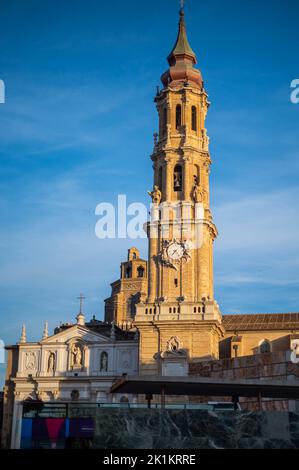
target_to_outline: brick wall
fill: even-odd
[[[294,379],[299,380],[299,365],[289,362],[289,352],[276,352],[278,353],[265,354],[253,356],[248,356],[231,359],[225,359],[217,361],[207,361],[190,364],[189,369],[189,375],[213,378],[234,379],[239,379],[243,380],[250,379],[273,380],[277,381],[282,380],[289,380]],[[276,410],[279,411],[295,411],[295,403],[283,400],[263,399],[263,410],[268,411]],[[257,410],[259,406],[257,399],[240,399],[242,408],[252,410]],[[224,401],[223,398],[210,398],[206,401]]]

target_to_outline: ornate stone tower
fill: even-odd
[[[213,277],[213,243],[217,236],[217,230],[213,222],[210,207],[210,197],[209,178],[211,162],[209,151],[209,139],[204,125],[209,105],[208,97],[205,90],[201,73],[195,66],[197,59],[187,39],[184,13],[183,8],[180,12],[179,32],[176,43],[168,58],[169,68],[162,76],[163,89],[158,91],[155,99],[159,117],[159,134],[155,134],[155,145],[152,157],[154,172],[154,190],[150,194],[153,201],[151,222],[147,226],[149,243],[148,282],[148,297],[146,301],[137,305],[136,325],[140,332],[141,338],[140,345],[141,373],[160,373],[163,354],[171,344],[179,344],[179,349],[184,349],[191,360],[218,356],[218,343],[223,334],[222,320],[218,305],[214,300]],[[157,355],[153,357],[155,347]]]
[[[130,329],[136,313],[136,306],[142,299],[146,298],[147,288],[147,261],[141,260],[139,250],[134,247],[128,250],[128,257],[126,262],[121,263],[120,275],[120,279],[111,284],[112,290],[111,296],[105,300],[105,321],[109,323],[113,322],[123,329]]]

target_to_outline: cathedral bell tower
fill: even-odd
[[[159,133],[155,133],[155,143],[152,157],[154,173],[154,190],[149,193],[152,198],[151,220],[147,226],[149,245],[148,278],[148,297],[145,302],[137,305],[136,325],[141,335],[140,357],[145,369],[155,371],[154,362],[150,345],[153,341],[153,334],[157,336],[157,354],[161,354],[173,335],[191,358],[218,357],[218,342],[223,333],[221,313],[214,299],[213,278],[213,243],[217,236],[217,230],[213,222],[210,206],[210,194],[209,179],[211,160],[209,149],[209,140],[205,126],[205,121],[209,105],[208,96],[205,90],[201,73],[195,66],[198,60],[189,43],[186,30],[184,9],[181,9],[178,36],[174,47],[168,57],[169,68],[162,76],[163,90],[158,89],[155,99],[159,120]],[[201,342],[201,347],[196,346],[197,342]],[[193,337],[196,332],[197,340]]]

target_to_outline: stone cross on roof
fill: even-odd
[[[80,312],[78,313],[82,314],[83,312],[83,302],[85,299],[84,295],[83,294],[80,294],[79,298],[78,296],[78,300],[80,300]]]

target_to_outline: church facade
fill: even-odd
[[[56,328],[53,335],[49,336],[46,324],[42,339],[35,343],[27,342],[25,325],[23,326],[21,338],[17,345],[7,347],[8,357],[4,395],[4,410],[2,436],[2,447],[20,448],[24,418],[24,403],[50,403],[54,402],[65,403],[120,403],[128,401],[128,396],[111,396],[110,391],[111,387],[116,380],[124,374],[133,375],[138,375],[138,340],[136,333],[124,331],[113,324],[108,324],[94,319],[87,323],[81,310],[74,324],[65,324]],[[137,397],[130,396],[130,400],[134,401]]]
[[[269,366],[273,354],[281,372],[299,378],[299,373],[288,367],[289,351],[298,349],[299,341],[299,313],[281,314],[223,315],[214,296],[213,261],[213,245],[218,235],[210,205],[210,176],[212,160],[209,150],[209,139],[205,123],[210,104],[201,73],[196,67],[197,58],[188,41],[184,13],[181,9],[178,37],[168,58],[169,68],[162,76],[163,89],[158,89],[155,99],[159,122],[159,131],[155,136],[154,150],[151,158],[153,165],[153,190],[148,193],[152,200],[150,220],[146,227],[148,238],[148,260],[142,259],[136,246],[128,250],[128,259],[121,264],[120,278],[113,283],[111,295],[105,302],[105,321],[86,321],[81,308],[75,324],[60,325],[50,337],[46,326],[42,339],[35,343],[27,343],[25,326],[18,344],[7,347],[8,361],[4,395],[4,411],[3,446],[20,447],[23,403],[29,400],[52,403],[83,402],[96,403],[119,402],[123,400],[142,401],[145,397],[123,397],[111,396],[110,389],[113,383],[124,374],[135,376],[181,376],[213,374],[216,369],[221,377],[234,377],[236,367],[242,370],[242,377],[249,378],[256,373],[259,378],[270,377]],[[255,361],[266,367],[253,372]],[[272,376],[280,377],[279,371]]]

